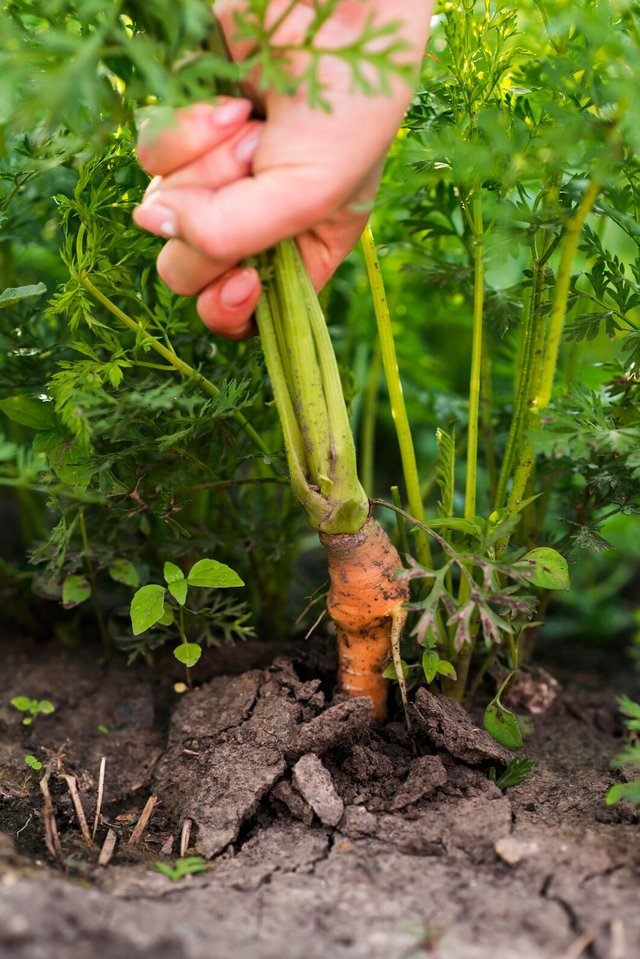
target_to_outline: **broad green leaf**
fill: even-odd
[[[566,559],[554,549],[546,547],[540,547],[530,551],[514,564],[515,568],[523,570],[528,580],[534,585],[543,588],[554,590],[566,590],[570,589],[569,571]]]
[[[187,578],[187,582],[190,586],[205,587],[227,587],[244,586],[243,582],[236,572],[226,565],[211,559],[204,559],[197,562],[190,571]]]
[[[382,676],[386,679],[397,680],[397,675],[395,665],[392,663],[390,663],[383,672]],[[408,676],[410,669],[409,665],[403,660],[401,660],[401,666],[404,678]]]
[[[164,611],[162,616],[159,621],[158,621],[160,625],[169,626],[175,622],[175,618],[173,610],[171,606],[165,605]]]
[[[438,652],[434,650],[427,649],[424,652],[422,659],[422,665],[427,683],[432,683],[438,672],[438,667],[440,660]]]
[[[53,703],[47,700],[42,700],[37,702],[36,712],[40,714],[49,715],[55,711],[55,707]]]
[[[182,571],[178,566],[171,562],[165,562],[164,567],[164,577],[171,594],[182,607],[185,604],[187,595],[187,582]]]
[[[135,594],[131,603],[130,612],[133,634],[138,635],[151,627],[160,621],[164,612],[164,599],[166,591],[164,587],[156,584],[150,584],[140,588]]]
[[[175,564],[169,561],[164,563],[163,574],[167,585],[185,578],[182,570]]]
[[[192,643],[182,643],[172,651],[176,659],[188,667],[192,667],[197,663],[201,656],[202,650],[198,644]]]
[[[70,609],[86,601],[91,595],[91,585],[89,581],[85,576],[79,575],[70,575],[64,580],[62,590],[62,601],[65,609]]]
[[[44,283],[40,283],[14,288],[6,288],[0,295],[0,309],[11,305],[24,299],[40,295],[46,292],[46,287]]]
[[[187,582],[184,578],[171,582],[168,586],[169,591],[179,604],[180,606],[184,606],[186,601],[188,588],[187,586]]]
[[[444,660],[440,660],[438,664],[437,670],[438,674],[454,680],[458,679],[457,678],[457,673],[452,663],[448,661]]]
[[[25,763],[31,768],[36,771],[40,770],[42,767],[42,763],[34,756],[30,754],[24,756]]]
[[[484,714],[484,727],[497,742],[509,749],[520,749],[523,745],[523,737],[516,716],[510,711],[494,700],[487,707]]]
[[[623,800],[625,800],[634,805],[640,808],[640,777],[639,777],[628,782],[612,786],[607,793],[606,798],[607,805],[612,805]]]
[[[484,531],[485,521],[480,517],[476,517],[472,519],[466,519],[459,517],[447,517],[449,518],[430,519],[428,525],[434,529],[447,529],[463,533],[479,540],[482,536]]]
[[[11,420],[35,430],[52,430],[56,424],[53,404],[40,400],[35,397],[26,395],[17,395],[0,400],[0,410]]]
[[[24,696],[18,696],[11,699],[10,704],[20,711],[30,711],[33,705],[35,707],[36,701]]]
[[[139,576],[136,567],[128,559],[116,559],[109,565],[108,570],[110,577],[115,581],[127,586],[134,587],[139,587]]]

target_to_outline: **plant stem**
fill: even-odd
[[[374,492],[374,468],[375,430],[381,359],[380,346],[377,342],[371,357],[367,377],[362,407],[360,430],[360,473],[363,486],[368,496],[372,496]]]
[[[550,404],[557,366],[559,348],[567,309],[572,267],[577,251],[581,230],[599,192],[599,185],[594,181],[588,185],[581,202],[566,228],[557,275],[547,337],[542,354],[542,330],[534,349],[534,367],[533,378],[538,384],[527,413],[525,431],[529,437],[520,456],[507,506],[507,513],[514,514],[523,499],[536,459],[534,440],[535,432],[541,427],[541,415]],[[501,554],[509,543],[508,539],[497,545],[497,553]],[[536,362],[540,363],[538,379],[536,367]]]
[[[424,523],[425,514],[412,436],[403,395],[392,328],[379,261],[377,256],[373,234],[369,224],[362,235],[361,241],[371,287],[380,343],[382,360],[393,419],[396,431],[400,452],[409,508],[412,514]],[[429,540],[423,530],[418,529],[415,534],[415,545],[416,557],[423,566],[431,566],[432,562]]]
[[[145,329],[143,325],[129,316],[93,284],[88,275],[84,274],[80,276],[80,281],[87,291],[124,325],[137,335],[144,337],[144,343],[165,359],[173,369],[194,382],[206,393],[211,396],[218,396],[220,391],[213,383],[178,356],[175,351],[167,347]],[[241,412],[236,411],[231,415],[265,457],[270,457],[271,453],[259,435]]]
[[[335,355],[325,321],[296,245],[293,241],[284,241],[270,254],[262,257],[262,267],[273,267],[273,275],[264,275],[265,291],[258,304],[256,314],[265,359],[283,432],[293,492],[306,510],[311,526],[325,533],[352,533],[360,530],[368,515],[368,499],[358,480],[355,449]]]
[[[591,210],[600,190],[599,184],[594,180],[588,184],[579,207],[567,225],[556,281],[555,291],[549,325],[540,386],[534,404],[538,411],[544,410],[549,406],[555,377],[559,350],[567,309],[571,277],[571,269],[577,250],[581,231],[587,217]]]
[[[507,488],[517,457],[517,449],[522,442],[528,409],[534,393],[533,382],[534,356],[536,337],[535,333],[539,320],[539,302],[543,268],[537,259],[533,265],[532,287],[527,303],[527,309],[524,319],[523,340],[519,366],[519,377],[515,388],[514,409],[494,502],[494,509],[501,509],[505,500]]]
[[[474,245],[474,286],[472,351],[469,398],[469,414],[464,517],[470,520],[476,513],[477,479],[477,458],[483,336],[484,282],[484,236],[481,189],[479,183],[475,189],[473,201]]]

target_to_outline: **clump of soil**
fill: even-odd
[[[97,952],[108,959],[156,957],[161,949],[173,959],[260,959],[264,957],[361,959],[490,959],[635,958],[640,952],[638,820],[631,808],[604,806],[603,797],[613,779],[608,762],[620,746],[614,696],[559,694],[535,720],[535,731],[525,747],[535,769],[523,784],[502,792],[487,773],[499,774],[510,758],[462,708],[419,690],[412,707],[410,731],[399,721],[373,725],[367,700],[326,701],[320,678],[301,678],[289,660],[210,679],[194,691],[177,697],[170,682],[142,668],[100,670],[95,664],[45,651],[38,657],[15,661],[0,684],[0,953],[14,959],[82,959]],[[57,710],[26,728],[10,701],[15,694],[53,700]],[[156,862],[173,863],[181,854],[203,856],[202,871],[175,882],[155,869]],[[24,765],[24,754],[35,755],[44,765],[37,774]],[[104,772],[104,798],[96,821],[100,766]]]

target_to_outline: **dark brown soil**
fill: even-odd
[[[264,647],[244,648],[243,673],[214,677],[191,693],[175,694],[172,677],[162,678],[143,667],[101,669],[92,661],[47,648],[4,654],[5,673],[0,682],[0,955],[5,959],[157,959],[489,959],[636,959],[640,954],[640,824],[631,808],[605,806],[603,797],[614,778],[608,763],[621,746],[613,692],[549,693],[549,684],[531,683],[520,695],[538,711],[524,752],[537,763],[525,783],[502,792],[487,775],[492,766],[499,773],[510,758],[461,710],[420,691],[412,708],[410,733],[399,720],[380,727],[371,724],[366,700],[326,702],[320,679],[300,678],[288,659],[265,666]],[[156,870],[156,862],[174,863],[191,824],[188,855],[208,857],[207,870],[174,882]],[[105,756],[105,794],[94,846],[83,840],[70,789],[75,779],[90,831],[94,828],[99,768]],[[27,727],[9,701],[17,694],[53,700],[57,710]],[[129,842],[139,816],[151,796],[158,800],[138,842]],[[107,866],[96,863],[106,836],[117,844]],[[24,754],[34,754],[44,765],[38,773],[25,766]]]

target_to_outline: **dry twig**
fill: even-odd
[[[62,853],[58,831],[51,796],[49,789],[49,779],[51,774],[48,770],[40,781],[40,789],[43,795],[43,804],[42,815],[45,831],[45,841],[48,849],[52,856],[58,859],[62,859]]]
[[[181,858],[185,857],[189,846],[191,835],[192,823],[191,819],[186,818],[183,822],[182,826],[180,842],[180,856]]]
[[[151,796],[148,800],[132,833],[128,841],[127,845],[135,845],[140,839],[150,819],[158,800],[158,796]]]
[[[77,786],[77,782],[74,776],[67,774],[61,774],[61,777],[66,781],[80,826],[83,837],[86,843],[93,848],[94,844],[89,829]]]
[[[109,828],[98,858],[98,866],[106,866],[110,861],[115,850],[117,842],[117,835],[113,829]]]
[[[94,817],[94,821],[92,833],[92,838],[95,839],[96,834],[100,819],[100,815],[104,794],[105,769],[106,767],[106,757],[102,757],[100,765],[98,785],[98,792]]]

